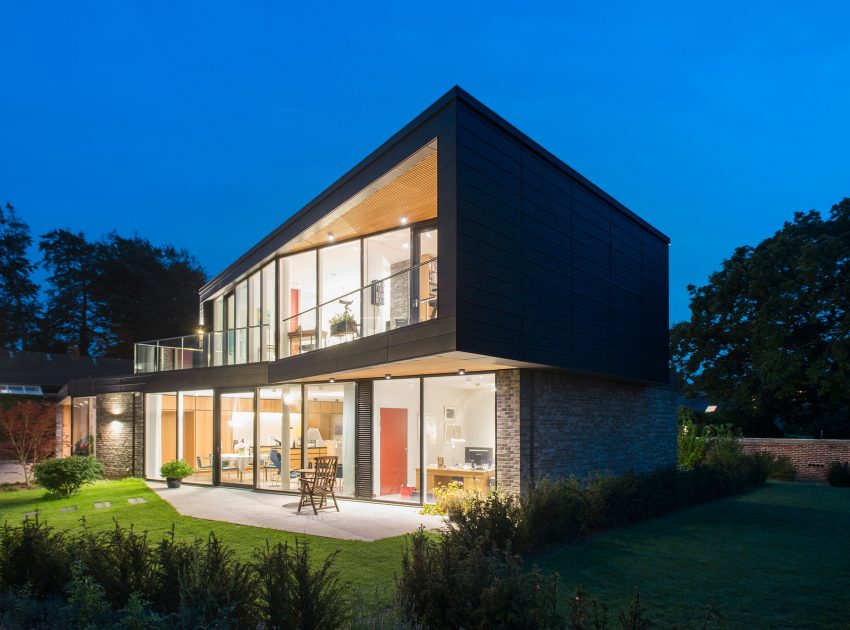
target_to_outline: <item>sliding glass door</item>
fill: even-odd
[[[220,483],[252,487],[254,483],[255,461],[254,430],[254,403],[255,397],[253,391],[223,393],[219,394],[219,429],[218,462]]]

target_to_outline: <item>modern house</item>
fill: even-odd
[[[675,463],[675,392],[668,387],[668,238],[461,89],[452,89],[337,181],[200,289],[198,332],[188,336],[136,344],[134,376],[69,382],[64,391],[66,444],[88,430],[109,474],[158,478],[161,463],[181,456],[195,468],[189,483],[242,486],[272,492],[297,490],[293,472],[321,454],[338,456],[338,495],[378,500],[414,502],[431,501],[434,486],[456,480],[480,492],[498,486],[514,490],[541,477],[604,471],[644,471]]]

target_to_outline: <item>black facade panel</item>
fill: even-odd
[[[458,241],[457,264],[457,350],[545,364],[572,370],[656,382],[667,382],[667,244],[662,235],[524,137],[515,136],[509,128],[459,102],[457,114]]]

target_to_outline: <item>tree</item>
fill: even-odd
[[[38,311],[38,304],[37,300],[38,288],[31,278],[34,266],[28,259],[27,250],[32,244],[29,226],[19,218],[12,204],[8,202],[5,207],[0,206],[0,346],[7,349],[25,349],[35,330]]]
[[[106,336],[104,350],[111,356],[132,357],[134,342],[192,334],[197,329],[198,313],[197,289],[206,282],[205,273],[196,260],[185,251],[168,246],[154,246],[149,240],[138,237],[126,238],[113,232],[98,244],[95,260],[96,277],[93,286],[93,294]]]
[[[34,400],[22,400],[9,407],[0,406],[0,430],[4,438],[3,449],[7,455],[12,457],[22,466],[26,486],[29,487],[31,475],[28,465],[37,463],[54,452],[55,445],[56,414],[54,405]]]
[[[88,242],[82,232],[76,234],[64,229],[56,229],[42,236],[38,246],[43,256],[43,264],[50,274],[47,279],[50,286],[47,291],[47,306],[41,333],[41,349],[61,352],[65,351],[82,355],[88,355],[102,349],[102,331],[98,325],[98,315],[91,295],[93,282],[96,276],[94,265],[97,246]]]
[[[787,432],[803,432],[817,436],[850,437],[850,198],[833,206],[827,221],[816,211],[794,214],[794,220],[755,247],[739,247],[703,287],[689,286],[691,319],[677,324],[671,329],[672,361],[686,388],[703,393],[719,403],[723,421],[735,422],[749,435],[769,435],[777,432],[777,423]]]

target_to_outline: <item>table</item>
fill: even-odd
[[[495,474],[495,469],[475,469],[459,467],[439,467],[435,465],[428,465],[426,469],[426,490],[430,492],[437,485],[447,485],[457,478],[461,478],[465,490],[485,494],[490,491],[490,482]],[[420,471],[416,468],[416,479],[419,479]]]
[[[253,455],[238,453],[221,453],[221,461],[222,471],[224,471],[225,462],[235,462],[239,478],[239,482],[241,483],[243,479],[243,475],[248,466],[253,460]]]

